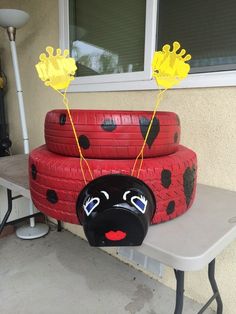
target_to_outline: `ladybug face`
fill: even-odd
[[[85,234],[91,246],[130,246],[141,245],[146,234],[155,209],[155,200],[152,192],[144,182],[132,176],[120,175],[107,175],[98,178],[90,182],[81,192],[78,198],[77,205],[77,214],[80,221],[83,225]]]

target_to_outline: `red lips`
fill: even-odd
[[[112,231],[112,230],[110,231],[106,233],[105,232],[105,236],[108,240],[115,241],[123,240],[126,236],[126,233],[122,231],[118,230],[116,231]]]

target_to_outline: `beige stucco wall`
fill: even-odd
[[[182,144],[186,145],[196,151],[198,155],[199,169],[198,182],[236,191],[236,87],[229,88],[218,88],[175,90],[169,91],[160,106],[160,110],[173,111],[179,114],[182,124]],[[55,108],[63,108],[61,98],[52,90],[43,86],[37,77],[34,67],[39,55],[47,45],[58,46],[58,5],[57,0],[36,0],[32,1],[22,0],[0,0],[0,8],[12,7],[28,11],[31,16],[30,22],[21,30],[17,31],[17,43],[26,110],[31,150],[44,142],[43,135],[43,125],[46,112]],[[134,92],[82,93],[69,95],[71,107],[76,108],[127,109],[136,110],[141,109],[152,110],[155,102],[156,91],[136,91]],[[0,51],[5,71],[8,77],[8,92],[6,96],[6,104],[9,116],[10,135],[13,142],[13,152],[18,153],[23,152],[18,108],[15,91],[14,80],[9,48],[6,36],[0,31]],[[235,299],[236,283],[236,241],[217,258],[217,276],[225,307],[224,314],[230,314],[235,313],[236,303]],[[210,292],[206,278],[207,274],[206,269],[200,272],[186,274],[186,295],[200,301],[205,302]],[[166,268],[162,281],[169,286],[174,287],[174,277],[171,270]],[[77,226],[65,225],[72,232],[79,234],[81,229]],[[215,227],[209,225],[209,229]]]

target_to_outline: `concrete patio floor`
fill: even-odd
[[[5,314],[112,314],[172,314],[174,310],[175,298],[175,292],[138,271],[96,248],[91,248],[86,241],[66,231],[58,232],[52,230],[46,237],[35,240],[20,240],[14,234],[0,239],[0,313]],[[184,314],[197,313],[201,305],[185,297]],[[212,310],[207,310],[205,314],[213,314]]]

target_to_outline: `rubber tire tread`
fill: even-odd
[[[65,157],[48,151],[45,145],[33,150],[30,154],[29,159],[30,189],[33,202],[38,210],[58,220],[78,224],[79,222],[76,213],[76,204],[79,193],[85,186],[80,168],[80,159],[72,157]],[[151,223],[155,224],[172,219],[184,213],[192,204],[195,194],[196,186],[197,164],[196,154],[192,150],[180,145],[175,153],[167,156],[144,159],[142,169],[140,173],[140,179],[144,181],[151,189],[155,195],[156,203],[156,210]],[[88,161],[93,174],[94,178],[104,175],[119,173],[130,175],[134,160],[100,160],[92,159]],[[187,170],[193,174],[193,188],[191,197],[188,202],[184,190],[184,174]],[[163,170],[171,172],[171,182],[168,187],[163,185],[162,176]],[[59,200],[55,203],[51,203],[46,196],[48,190],[55,191]],[[174,211],[170,215],[167,211],[169,203],[174,201],[175,205]],[[85,169],[85,174],[88,181],[91,181],[88,171]]]
[[[75,125],[76,132],[79,138],[82,151],[85,158],[110,159],[129,159],[136,158],[139,153],[144,141],[144,136],[141,132],[140,122],[143,118],[149,121],[152,116],[152,112],[144,111],[124,111],[102,110],[71,110],[72,119]],[[54,110],[47,113],[45,120],[45,141],[48,149],[52,152],[67,156],[72,156],[79,157],[79,153],[68,115],[66,110]],[[170,154],[176,151],[180,140],[180,124],[178,116],[172,112],[159,112],[155,115],[159,122],[160,130],[153,142],[145,145],[144,152],[144,158],[161,156]],[[114,129],[107,126],[103,127],[104,121],[114,121]],[[87,142],[84,144],[82,138],[86,138]]]

